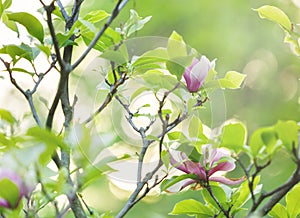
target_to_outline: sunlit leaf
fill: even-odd
[[[275,125],[275,129],[277,133],[279,138],[287,149],[291,151],[293,146],[298,147],[298,133],[300,129],[300,128],[295,121],[277,121],[279,122]]]
[[[10,111],[4,109],[0,109],[0,119],[4,120],[9,123],[12,124],[17,120],[13,117],[13,116]]]
[[[187,199],[189,200],[184,200],[177,203],[170,214],[173,215],[185,214],[190,215],[207,215],[207,217],[211,217],[214,215],[213,211],[202,203],[193,199]]]
[[[300,186],[298,185],[297,184],[286,196],[286,208],[289,215],[289,217],[298,217],[298,216],[300,213]]]
[[[248,184],[248,181],[244,181],[234,193],[232,196],[232,201],[233,205],[232,208],[232,212],[234,212],[238,211],[240,207],[241,207],[247,202],[250,197],[250,192]],[[260,187],[259,186],[258,184],[260,180],[260,176],[256,176],[254,181],[253,184],[253,189],[256,194],[259,190],[256,190]]]
[[[280,9],[276,7],[268,5],[266,5],[254,10],[260,14],[258,15],[262,18],[268,19],[279,24],[280,26],[289,32],[292,30],[292,26],[290,20],[286,14]]]
[[[143,28],[143,27],[151,18],[151,16],[149,16],[143,19],[143,18],[139,16],[135,10],[131,9],[130,12],[130,17],[128,21],[124,24],[123,30],[126,34],[127,38],[128,37],[132,34]],[[122,31],[121,29],[120,31]]]
[[[165,179],[161,184],[160,189],[161,187],[161,191],[165,191],[166,190],[177,183],[183,180],[189,179],[193,179],[194,180],[198,179],[198,176],[194,174],[182,174],[184,175],[177,176],[173,176],[173,177],[169,179]]]
[[[196,116],[192,116],[191,120],[190,121],[188,129],[189,135],[192,138],[198,138],[203,132],[203,128],[201,120],[197,117]]]
[[[269,213],[269,215],[275,218],[289,218],[286,208],[282,205],[278,203],[272,208],[272,209]]]
[[[11,68],[12,72],[20,72],[28,74],[31,76],[34,76],[36,74],[34,72],[30,72],[25,69],[21,68],[12,68],[12,70]]]
[[[236,123],[231,123],[224,126],[222,130],[221,138],[221,142],[220,146],[228,148],[233,150],[237,153],[239,152],[244,145],[247,137],[247,132],[246,128],[244,124],[240,122]]]
[[[63,148],[64,150],[68,149],[68,147],[61,136],[58,136],[56,135],[52,132],[46,129],[45,129],[38,127],[33,127],[29,129],[28,128],[27,135],[30,136],[31,136],[36,140],[40,142],[42,142],[52,147],[58,147],[56,146]]]
[[[27,30],[29,34],[36,38],[42,43],[44,38],[44,32],[43,27],[39,20],[37,18],[30,14],[25,12],[16,12],[18,13],[13,13],[7,14],[8,18],[13,21],[17,22],[24,26]]]
[[[8,18],[6,13],[3,13],[2,16],[2,21],[8,28],[17,33],[18,38],[19,36],[19,31],[17,25],[15,21],[9,20],[9,18]]]
[[[170,58],[180,57],[181,56],[185,56],[187,55],[187,51],[185,42],[183,40],[182,36],[180,35],[175,31],[173,31],[170,37],[169,37],[167,50]]]
[[[169,168],[170,162],[170,156],[168,151],[164,150],[161,152],[161,159],[164,164],[167,168]]]
[[[96,23],[101,21],[111,15],[109,14],[103,10],[94,10],[96,11],[92,11],[86,14],[83,18],[83,20],[85,20],[92,23]]]
[[[227,203],[227,199],[226,194],[223,189],[219,186],[214,186],[216,185],[212,186],[211,185],[211,189],[214,196],[223,207],[226,208],[227,206],[226,201]],[[212,197],[208,191],[207,189],[202,189],[202,193],[201,191],[203,197],[206,202],[211,204],[216,208],[218,208],[218,206],[216,202]]]
[[[246,76],[246,75],[239,73],[235,71],[230,71],[228,72],[227,72],[224,78],[218,80],[221,87],[222,88],[235,89],[240,88],[240,87]]]

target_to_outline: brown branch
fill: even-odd
[[[86,124],[87,124],[93,120],[97,115],[103,111],[111,101],[116,93],[118,89],[128,78],[126,74],[127,73],[123,73],[120,78],[120,79],[115,82],[115,83],[111,85],[110,90],[110,91],[107,95],[104,101],[96,111],[88,118],[83,122]]]

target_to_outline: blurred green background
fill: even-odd
[[[229,70],[234,70],[248,75],[242,90],[225,91],[227,119],[236,118],[246,123],[250,132],[259,127],[275,124],[279,120],[292,119],[298,121],[300,117],[299,98],[299,84],[300,69],[299,58],[294,55],[287,44],[284,44],[284,33],[279,26],[269,21],[260,19],[257,13],[251,9],[268,4],[280,7],[291,19],[293,23],[300,22],[300,9],[290,0],[227,0],[223,1],[217,0],[190,0],[186,1],[178,0],[170,0],[166,1],[156,0],[140,1],[130,1],[113,25],[117,26],[126,20],[129,14],[129,9],[133,8],[143,17],[151,15],[153,19],[135,36],[160,36],[167,37],[175,30],[184,37],[186,43],[211,59],[217,58],[216,69],[222,77]],[[133,218],[143,217],[148,218],[168,217],[168,212],[170,212],[177,201],[189,198],[202,199],[197,191],[188,191],[184,193],[149,197],[137,205],[129,212],[128,217]],[[94,192],[95,198],[89,200],[90,204],[101,210],[110,210],[117,212],[125,202],[110,194],[107,180],[101,180],[86,191],[87,195]],[[268,190],[284,181],[294,168],[286,153],[282,154],[276,158],[271,166],[271,170],[264,174],[264,188]],[[89,1],[83,9],[83,13],[96,8],[111,11],[114,5],[113,1],[96,1]],[[117,190],[117,195],[123,195],[121,190]],[[98,202],[104,196],[106,202]]]

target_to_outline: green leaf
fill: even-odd
[[[17,34],[19,38],[19,32],[16,22],[9,20],[6,13],[3,13],[2,16],[2,21],[8,28],[17,33]]]
[[[236,123],[227,124],[227,125],[223,127],[221,137],[221,142],[220,146],[223,147],[233,150],[237,153],[240,152],[245,143],[247,136],[247,132],[246,128],[244,124],[240,122]]]
[[[233,205],[232,208],[232,212],[235,212],[246,203],[250,196],[250,192],[248,184],[248,181],[244,181],[234,193],[232,197],[232,201]],[[254,193],[258,187],[258,184],[260,180],[260,176],[256,176],[253,185],[253,187]]]
[[[286,208],[289,215],[289,217],[298,217],[298,216],[300,213],[300,186],[298,185],[297,184],[286,196]]]
[[[275,218],[289,218],[286,208],[282,205],[278,203],[272,208],[272,209],[269,213],[269,215]]]
[[[98,40],[96,44],[93,48],[94,49],[99,51],[102,52],[106,49],[120,42],[121,38],[120,34],[111,28],[107,28],[103,36]],[[84,42],[87,46],[91,43],[95,36],[95,33],[91,31],[81,32],[81,36]]]
[[[227,199],[226,194],[223,189],[219,186],[214,186],[216,185],[212,186],[211,187],[212,191],[215,197],[222,206],[226,209],[227,205],[226,206]],[[206,202],[212,204],[215,208],[219,208],[215,200],[212,198],[207,189],[202,189],[202,195],[203,197]]]
[[[169,57],[166,49],[164,48],[160,48],[160,47],[153,50],[148,51],[143,54],[132,63],[132,65],[134,68],[145,67],[145,65],[149,65],[149,64],[165,62]]]
[[[20,47],[21,46],[13,45],[5,45],[0,49],[0,53],[4,54],[8,54],[13,60],[15,64],[17,61],[17,57],[24,58],[30,61],[32,60],[30,56],[27,51]]]
[[[18,200],[20,195],[19,190],[16,184],[7,178],[2,178],[4,179],[0,180],[0,197],[8,201],[10,205],[11,208],[16,208],[17,206]]]
[[[184,72],[185,68],[179,64],[173,61],[167,61],[166,64],[166,66],[168,70],[171,74],[176,76],[178,80],[181,80],[182,76]]]
[[[50,57],[51,53],[51,49],[47,46],[40,44],[42,45],[38,45],[37,43],[36,47],[37,45],[37,48],[45,54],[46,54],[47,57]]]
[[[9,8],[12,4],[12,0],[6,0],[5,2],[4,0],[3,7],[5,9]]]
[[[169,168],[170,162],[170,156],[168,151],[164,150],[161,152],[161,159],[164,164],[167,168]]]
[[[186,139],[186,135],[185,137],[184,133],[177,131],[173,131],[175,132],[171,132],[167,134],[169,139],[170,140],[171,140]]]
[[[0,109],[0,119],[4,120],[9,123],[12,124],[16,121],[16,120],[10,112],[10,111],[4,109]]]
[[[35,73],[27,71],[26,69],[20,68],[12,68],[12,70],[11,68],[12,72],[20,72],[28,74],[31,76],[34,76],[35,74]]]
[[[3,3],[2,4],[2,0],[0,2],[0,18],[1,18],[3,11],[11,6],[12,2],[12,0],[7,0]]]
[[[290,151],[292,150],[293,144],[294,144],[297,149],[299,143],[298,134],[300,128],[295,121],[279,121],[274,127],[277,133],[279,138],[282,142],[285,147]]]
[[[110,16],[110,14],[109,14],[103,10],[95,10],[90,12],[84,16],[83,20],[85,20],[89,22],[94,24],[95,23],[99,22],[106,18]]]
[[[286,34],[286,35],[284,39],[284,42],[289,44],[291,47],[292,52],[296,54],[294,55],[300,56],[300,47],[298,41],[298,37],[294,37],[287,33]]]
[[[143,27],[151,18],[151,16],[149,16],[143,19],[139,16],[135,10],[131,9],[130,12],[130,16],[129,20],[125,23],[124,28],[123,28],[126,33],[127,38],[128,37],[132,34],[143,28]]]
[[[189,126],[188,128],[189,136],[192,138],[196,138],[200,137],[203,133],[203,126],[201,120],[197,117],[193,115],[191,119],[190,120]]]
[[[144,87],[139,88],[132,94],[130,98],[130,102],[131,102],[137,97],[145,91],[150,90],[148,88],[143,86]]]
[[[166,66],[168,70],[171,74],[176,76],[179,81],[181,80],[183,73],[184,75],[185,68],[191,64],[193,57],[194,56],[186,56],[184,57],[176,57],[171,59],[167,61],[166,62]]]
[[[240,88],[240,87],[246,76],[246,75],[239,73],[235,71],[230,71],[228,72],[227,72],[224,78],[218,80],[221,87],[222,88],[235,89]]]
[[[57,146],[63,148],[61,149],[67,150],[68,148],[68,147],[65,143],[62,137],[60,136],[55,135],[54,133],[46,129],[45,129],[38,127],[33,127],[29,129],[28,130],[26,134],[29,136],[32,136],[36,141],[45,143],[46,144],[51,147],[52,147],[56,148]]]
[[[25,12],[18,12],[16,13],[7,14],[7,15],[10,21],[11,20],[19,23],[25,27],[30,35],[36,38],[42,43],[44,38],[44,32],[43,27],[39,20],[37,18],[30,14]]]
[[[202,203],[193,199],[187,199],[189,200],[184,200],[177,203],[170,214],[173,215],[187,214],[188,215],[208,215],[208,217],[210,217],[214,215],[213,211]]]
[[[263,128],[259,129],[257,129],[251,136],[249,142],[250,149],[253,156],[256,157],[258,155],[264,144],[264,142],[262,140],[261,135],[263,131]]]
[[[289,18],[288,17],[282,10],[276,7],[268,5],[266,5],[254,10],[259,13],[259,16],[264,19],[268,19],[278,24],[287,31],[290,32],[292,31],[292,25]]]
[[[183,40],[182,36],[181,36],[175,31],[173,31],[170,37],[169,37],[167,50],[170,58],[180,57],[181,56],[185,56],[187,55],[187,51],[185,42]]]
[[[178,82],[177,79],[172,76],[168,75],[165,75],[162,71],[158,70],[149,70],[144,74],[140,76],[144,81],[144,83],[146,86],[154,91],[158,91],[161,89],[165,89],[170,90],[175,87],[175,86]],[[175,90],[173,93],[176,94]]]
[[[173,177],[169,179],[165,179],[161,184],[160,189],[161,187],[161,191],[165,191],[166,190],[177,183],[183,180],[189,179],[193,179],[194,180],[199,179],[197,175],[193,174],[182,174],[184,175],[177,176],[173,176]]]

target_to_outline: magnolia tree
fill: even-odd
[[[213,110],[224,110],[220,105],[214,106],[214,95],[220,90],[240,88],[245,76],[235,71],[228,71],[223,78],[219,78],[215,69],[216,61],[199,54],[196,50],[186,45],[181,35],[174,31],[168,39],[157,37],[130,38],[149,21],[151,17],[141,18],[135,10],[130,10],[130,18],[113,29],[111,24],[126,5],[129,0],[118,0],[111,12],[96,10],[85,13],[79,13],[85,2],[81,0],[74,0],[72,7],[67,7],[59,0],[48,1],[40,0],[39,14],[35,16],[27,12],[10,12],[11,0],[1,0],[0,5],[1,22],[6,26],[6,31],[12,31],[18,36],[19,42],[2,44],[0,49],[2,66],[1,76],[10,83],[24,98],[30,113],[20,119],[15,118],[14,113],[4,109],[0,109],[0,217],[122,217],[152,191],[160,194],[184,192],[189,188],[199,193],[199,199],[183,199],[175,204],[170,214],[175,215],[183,214],[196,217],[258,217],[268,215],[275,217],[297,217],[300,213],[299,201],[300,189],[297,185],[300,179],[299,125],[294,121],[280,121],[272,126],[260,128],[248,136],[246,126],[238,120],[228,120],[216,128],[209,128],[214,121]],[[95,181],[106,176],[110,182],[117,184],[121,182],[132,184],[131,193],[121,210],[102,212],[90,207],[86,200],[90,197],[81,193]],[[277,153],[286,150],[294,162],[294,170],[289,179],[272,190],[266,190],[261,182],[261,172],[267,170]],[[260,16],[278,22],[286,34],[286,40],[294,45],[295,51],[299,54],[298,34],[288,18],[280,9],[270,6],[263,6],[257,10]],[[96,60],[89,69],[84,70],[82,62],[92,58]],[[60,75],[56,85],[46,81],[53,75]],[[46,92],[50,85],[55,86],[54,93]],[[106,196],[97,196],[99,202],[105,201]],[[226,174],[237,168],[240,173]],[[285,198],[285,206],[278,202]]]

